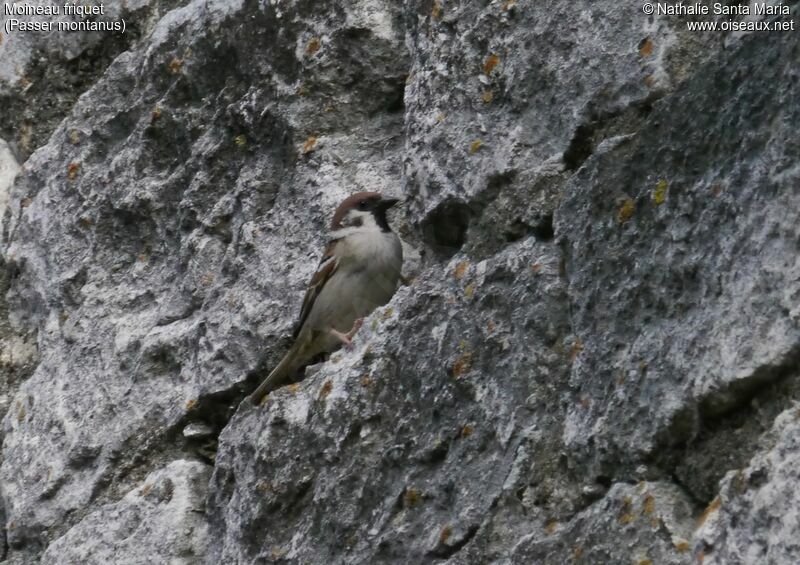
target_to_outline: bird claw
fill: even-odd
[[[335,337],[342,343],[345,350],[350,351],[353,349],[352,339],[356,332],[362,327],[363,323],[363,318],[360,318],[355,321],[353,326],[350,331],[345,334],[334,329],[329,330],[331,334]]]
[[[348,335],[338,331],[339,330],[331,329],[329,331],[331,335],[332,335],[342,343],[344,347],[348,350],[352,348],[352,343],[351,339]]]
[[[363,322],[364,322],[363,318],[357,318],[359,319],[355,320],[354,324],[350,331],[346,334],[347,337],[352,340],[352,339],[358,330],[363,326]]]

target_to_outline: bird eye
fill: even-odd
[[[358,205],[358,209],[361,210],[366,210],[368,209],[368,205],[367,201],[361,201]]]

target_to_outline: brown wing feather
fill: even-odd
[[[293,332],[293,338],[297,338],[308,316],[319,293],[327,280],[331,277],[338,267],[338,261],[335,256],[334,251],[335,241],[329,243],[321,260],[317,270],[309,282],[309,286],[305,294],[299,320]]]

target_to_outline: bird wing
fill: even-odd
[[[315,301],[325,284],[335,272],[338,266],[339,262],[335,252],[336,241],[333,241],[328,244],[322,257],[317,270],[311,279],[309,285],[305,294],[299,320],[293,333],[293,338],[297,338],[313,307]]]

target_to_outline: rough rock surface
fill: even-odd
[[[798,491],[794,487],[800,479],[800,426],[800,409],[794,408],[785,412],[776,420],[775,427],[764,439],[770,448],[756,455],[745,468],[730,472],[722,482],[719,496],[714,500],[705,514],[702,526],[697,535],[698,541],[697,553],[705,556],[705,563],[790,563],[795,561],[800,550],[800,543],[795,533],[800,525]]]
[[[131,34],[11,35],[0,42],[0,106],[10,109],[0,125],[0,201],[5,198],[0,316],[0,411],[4,416],[0,483],[7,562],[309,562],[594,563],[789,562],[798,561],[796,404],[800,397],[800,71],[797,33],[689,33],[683,18],[645,17],[638,2],[443,1],[194,0],[122,2],[110,16],[130,18]],[[406,241],[408,285],[366,321],[352,351],[341,352],[255,407],[241,401],[285,350],[306,282],[316,264],[333,206],[356,190],[377,190],[404,197],[406,205],[389,220]]]
[[[134,564],[170,563],[175,565],[197,563],[205,557],[210,538],[203,511],[205,494],[210,473],[210,467],[198,461],[176,460],[163,469],[149,475],[142,486],[130,492],[117,502],[103,506],[86,517],[65,535],[51,543],[40,561],[44,564],[82,563],[87,564],[127,563]]]

